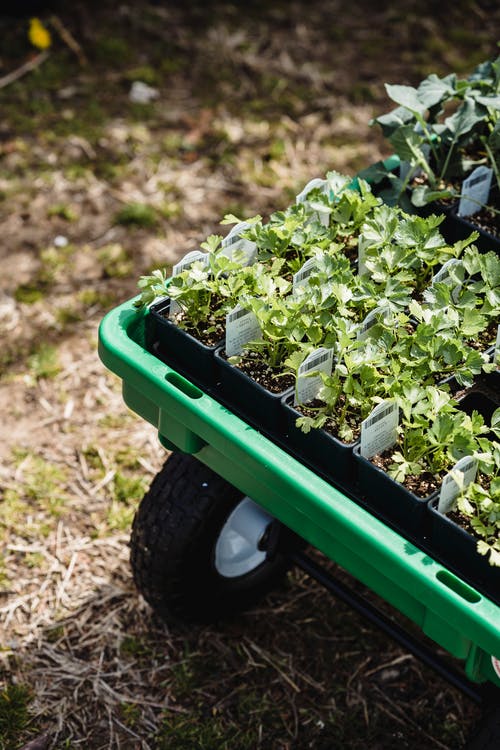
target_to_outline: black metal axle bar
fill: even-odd
[[[476,686],[458,671],[449,665],[430,648],[409,633],[402,627],[388,618],[383,612],[354,592],[346,585],[328,572],[302,552],[298,552],[291,555],[292,562],[312,578],[322,585],[331,593],[388,635],[406,650],[449,682],[453,686],[459,689],[469,698],[479,705],[483,703],[484,697],[480,686]]]

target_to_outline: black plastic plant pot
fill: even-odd
[[[395,481],[385,472],[360,454],[360,449],[358,445],[353,452],[359,497],[360,501],[372,512],[405,536],[418,544],[423,542],[427,535],[427,504],[431,496],[420,498],[408,490],[401,484]]]
[[[494,412],[499,406],[500,397],[491,389],[486,389],[487,385],[484,389],[479,387],[470,389],[463,397],[459,399],[459,406],[460,410],[471,416],[474,411],[478,412],[484,419],[485,424],[490,424]]]
[[[489,565],[487,557],[477,553],[477,539],[447,516],[437,511],[438,501],[437,495],[428,502],[430,526],[429,533],[429,548],[435,558],[465,581],[498,604],[500,604],[500,568]]]
[[[447,216],[440,229],[447,242],[451,244],[459,240],[467,239],[473,231],[479,232],[479,237],[474,243],[481,252],[493,251],[500,252],[500,236],[492,234],[477,224],[468,217],[460,217],[457,212],[458,204],[455,204],[454,208]]]
[[[271,392],[253,379],[238,367],[228,362],[224,353],[224,346],[219,346],[215,352],[214,362],[216,368],[217,390],[214,394],[216,398],[259,431],[265,433],[279,442],[283,432],[283,415],[281,403],[282,397],[292,389],[289,388],[277,393]]]
[[[214,353],[217,345],[207,346],[181,328],[168,317],[170,306],[170,299],[164,299],[150,307],[145,319],[145,332],[146,348],[161,360],[170,365],[197,385],[211,392],[215,386],[215,376]]]
[[[338,485],[343,489],[352,490],[354,483],[354,472],[353,449],[356,443],[348,444],[342,442],[324,429],[312,429],[306,434],[296,426],[296,419],[303,415],[293,406],[294,394],[293,390],[282,399],[285,423],[284,427],[285,437],[285,449],[334,485]]]

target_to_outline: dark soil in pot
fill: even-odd
[[[397,482],[388,475],[386,470],[391,462],[392,449],[369,459],[362,457],[358,446],[354,451],[358,491],[361,499],[367,507],[408,538],[417,543],[422,543],[427,534],[427,504],[430,498],[440,486],[440,480],[429,474],[415,478],[407,477],[406,486]]]
[[[168,364],[199,386],[210,391],[215,385],[214,351],[220,342],[219,331],[209,331],[205,337],[205,341],[200,340],[169,318],[170,300],[166,299],[151,306],[145,319],[146,348],[153,353],[160,359]]]
[[[230,363],[226,357],[223,345],[216,350],[214,359],[216,370],[217,388],[212,394],[236,414],[248,422],[258,430],[263,432],[279,442],[282,431],[282,419],[281,398],[290,390],[289,386],[294,384],[293,376],[277,377],[256,361],[247,363],[248,372],[237,366]],[[258,382],[250,373],[257,376],[262,382]],[[267,382],[270,388],[265,387]]]
[[[293,406],[294,395],[292,391],[283,400],[285,440],[284,447],[304,463],[333,484],[345,489],[352,489],[354,478],[353,448],[359,435],[359,425],[353,442],[349,443],[342,442],[335,434],[337,426],[333,420],[328,421],[323,429],[312,429],[306,434],[296,425],[296,421],[300,416],[315,415],[314,411],[306,405]],[[315,407],[315,402],[311,402],[311,407]],[[322,401],[317,403],[322,406]]]

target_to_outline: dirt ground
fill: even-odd
[[[182,4],[101,0],[58,4],[41,15],[53,39],[46,53],[29,45],[27,17],[0,17],[0,314],[1,350],[0,531],[3,551],[0,556],[0,749],[14,750],[35,739],[37,748],[297,750],[459,748],[478,715],[471,703],[301,575],[292,571],[286,585],[250,612],[214,627],[161,624],[135,591],[128,565],[128,535],[135,507],[165,458],[153,428],[126,411],[117,379],[103,368],[96,354],[97,326],[107,310],[134,294],[139,274],[169,265],[217,229],[225,212],[249,216],[286,206],[309,179],[333,169],[350,174],[389,153],[378,132],[367,125],[371,117],[389,109],[383,82],[416,84],[429,73],[468,75],[476,64],[497,54],[498,3],[366,2],[215,2]],[[132,83],[147,83],[154,98],[144,104],[130,100]],[[28,62],[33,69],[12,82],[10,74]]]

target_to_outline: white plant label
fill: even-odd
[[[444,478],[441,487],[438,504],[438,511],[444,514],[448,513],[454,506],[457,498],[462,490],[475,480],[478,467],[478,463],[476,459],[470,456],[465,456],[459,460],[448,474]]]
[[[389,307],[386,305],[384,306],[380,306],[371,311],[360,325],[357,334],[357,340],[362,341],[366,339],[371,328],[381,319],[386,322],[390,315],[391,311]]]
[[[495,347],[493,358],[493,362],[499,366],[500,366],[500,324],[497,331],[497,333]]]
[[[371,244],[370,240],[366,238],[363,234],[360,234],[358,238],[358,275],[361,276],[366,275],[368,272],[366,266],[366,250]]]
[[[257,251],[257,244],[240,236],[240,234],[250,228],[251,224],[247,222],[241,222],[234,226],[226,237],[221,241],[221,249],[222,253],[232,260],[238,260],[241,258],[244,265],[251,265],[256,261]]]
[[[313,190],[318,188],[324,191],[328,189],[328,184],[327,180],[320,178],[315,178],[310,181],[307,184],[303,189],[296,197],[296,202],[297,204],[306,202],[307,195]]]
[[[458,216],[465,217],[471,215],[481,210],[488,202],[493,172],[493,169],[483,166],[479,166],[462,182],[461,195],[458,211]]]
[[[316,264],[316,259],[317,258],[313,257],[308,259],[298,271],[293,275],[292,284],[292,292],[295,293],[299,287],[304,285],[309,277],[313,274]]]
[[[172,277],[175,277],[192,266],[195,262],[200,261],[207,265],[208,263],[208,254],[198,250],[196,250],[188,253],[172,267]],[[174,318],[177,314],[181,312],[181,308],[176,300],[171,300],[169,310],[169,318]]]
[[[322,347],[310,353],[302,363],[298,369],[296,387],[295,392],[294,405],[305,403],[313,400],[317,395],[323,383],[320,375],[309,375],[309,373],[316,372],[322,372],[328,375],[332,373],[333,359],[333,349],[329,349]]]
[[[301,203],[308,204],[307,197],[310,192],[315,189],[320,189],[324,194],[329,194],[329,185],[327,179],[317,178],[312,179],[296,197],[296,203],[299,204]],[[330,211],[325,211],[317,210],[316,213],[320,222],[323,226],[328,227],[330,219]]]
[[[398,435],[399,415],[399,407],[395,401],[385,400],[376,406],[368,417],[361,423],[360,450],[360,454],[365,458],[369,459],[375,455],[382,453],[391,447],[396,443]]]
[[[500,678],[500,659],[497,658],[493,656],[491,656],[491,661],[493,669],[497,676],[498,677]]]
[[[450,285],[455,283],[455,279],[452,279],[451,272],[452,268],[457,268],[457,269],[463,265],[461,260],[453,258],[444,263],[440,270],[434,275],[432,280],[431,285],[438,283],[444,283]],[[456,302],[463,284],[462,282],[457,282],[452,291],[452,298],[454,302]]]
[[[240,305],[238,305],[226,315],[226,326],[225,349],[226,356],[229,357],[241,354],[245,345],[250,341],[262,338],[261,330],[257,318],[253,312],[245,309]]]

